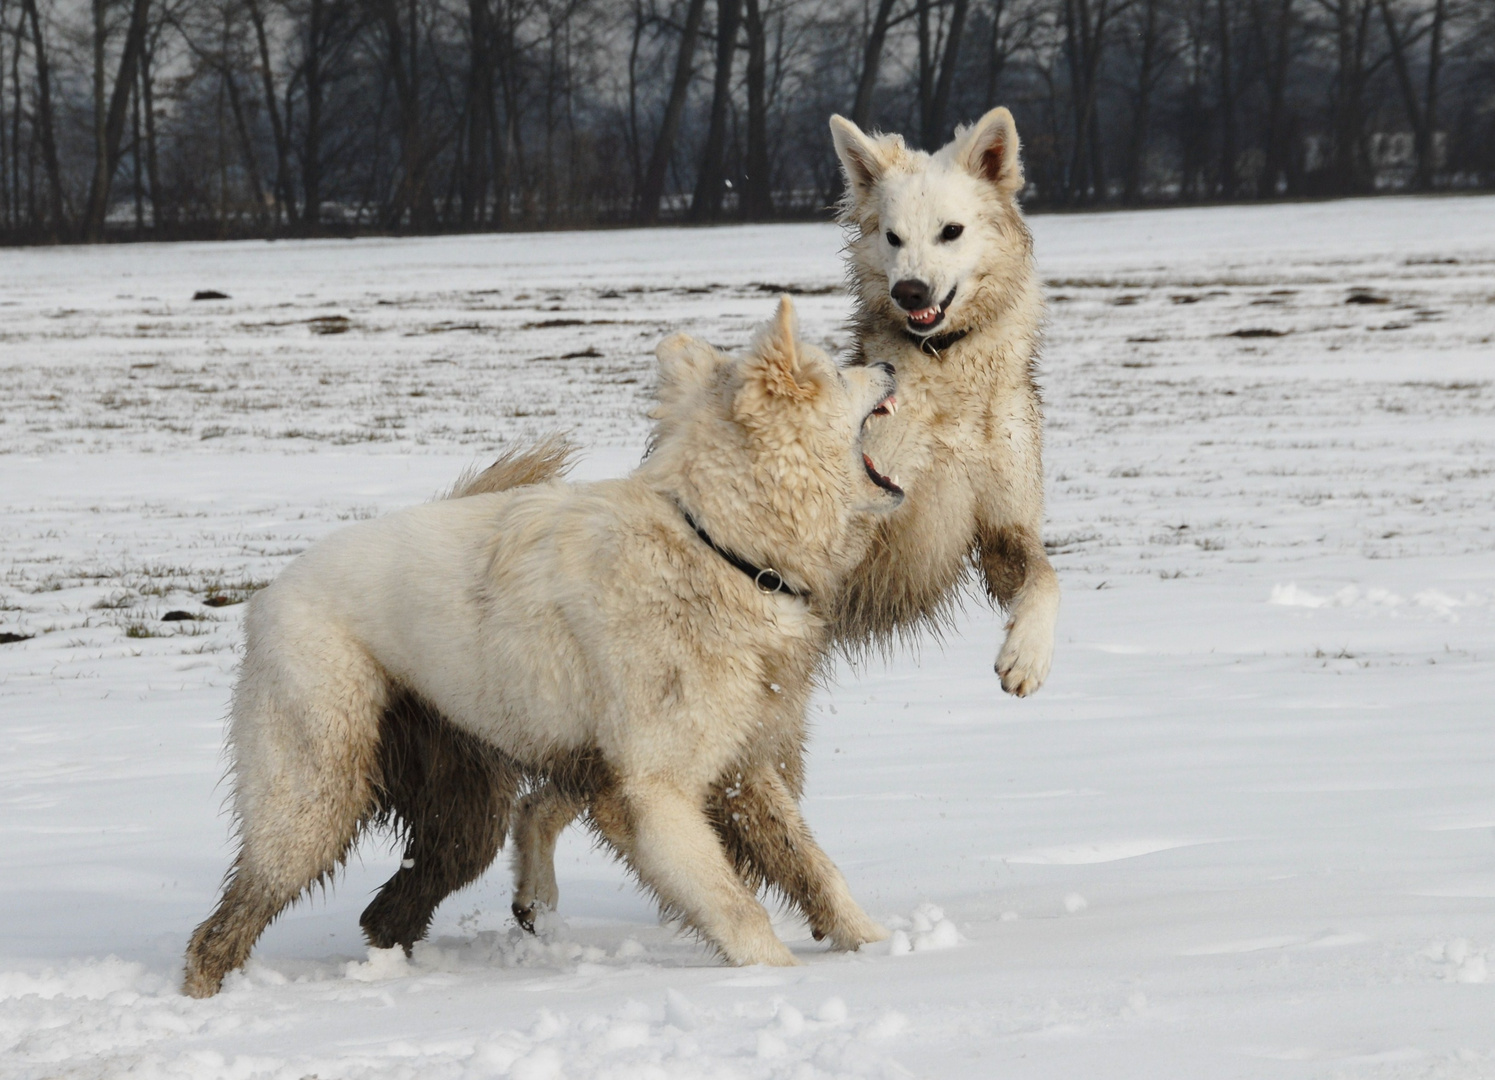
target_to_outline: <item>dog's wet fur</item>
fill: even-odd
[[[554,482],[571,458],[561,439],[508,455],[436,502],[347,528],[315,544],[251,601],[228,739],[238,851],[213,914],[195,930],[186,953],[185,993],[213,995],[278,913],[334,874],[365,829],[390,828],[404,844],[404,861],[359,920],[372,946],[409,948],[425,934],[439,901],[486,870],[509,834],[543,854],[565,822],[544,810],[587,811],[589,824],[661,903],[730,963],[795,964],[753,892],[767,884],[795,903],[817,935],[846,950],[888,934],[853,901],[841,874],[815,842],[799,813],[806,706],[829,643],[828,609],[856,555],[859,521],[894,509],[903,499],[864,468],[864,440],[886,414],[895,380],[885,364],[839,374],[827,356],[799,340],[788,298],[740,359],[679,335],[662,343],[654,451],[630,478],[574,487]],[[792,581],[796,594],[764,592],[723,549]]]

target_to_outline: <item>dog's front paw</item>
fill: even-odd
[[[1014,619],[1008,626],[1008,634],[995,663],[995,669],[1005,691],[1019,697],[1025,697],[1037,691],[1049,674],[1053,651],[1052,628],[1039,621]]]

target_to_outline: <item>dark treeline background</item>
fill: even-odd
[[[650,221],[757,219],[824,214],[841,187],[825,120],[836,111],[930,149],[995,103],[1012,107],[1024,140],[1031,206],[1249,199],[1495,186],[1495,0],[0,0],[0,238],[22,242],[116,238],[535,228]]]

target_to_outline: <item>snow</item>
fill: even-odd
[[[186,935],[207,914],[229,856],[220,738],[243,606],[204,607],[210,594],[236,599],[339,524],[423,499],[510,441],[567,426],[589,450],[582,475],[613,475],[638,460],[654,342],[676,328],[740,346],[780,286],[793,286],[810,336],[845,345],[838,232],[828,226],[11,251],[0,266],[0,631],[35,636],[0,649],[0,1076],[245,1078],[1066,1077],[1486,1077],[1495,1075],[1495,734],[1495,197],[1466,197],[1050,216],[1032,222],[1053,311],[1042,373],[1048,412],[1049,537],[1065,594],[1053,676],[1034,699],[1005,698],[992,673],[999,619],[978,603],[944,642],[841,673],[814,704],[806,816],[864,904],[896,934],[857,955],[829,954],[789,917],[778,924],[804,967],[727,970],[666,926],[610,858],[569,833],[560,850],[561,909],[534,939],[513,928],[503,865],[448,901],[412,958],[363,946],[356,916],[399,856],[371,838],[336,888],[283,916],[218,998],[194,1002],[176,993]],[[191,302],[209,287],[232,299]]]

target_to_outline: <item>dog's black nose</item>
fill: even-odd
[[[930,304],[930,288],[928,284],[916,279],[904,279],[893,285],[891,289],[892,298],[906,311],[913,311],[927,308]]]
[[[877,362],[868,366],[884,370],[887,375],[896,377],[896,369],[891,363],[885,362]]]

